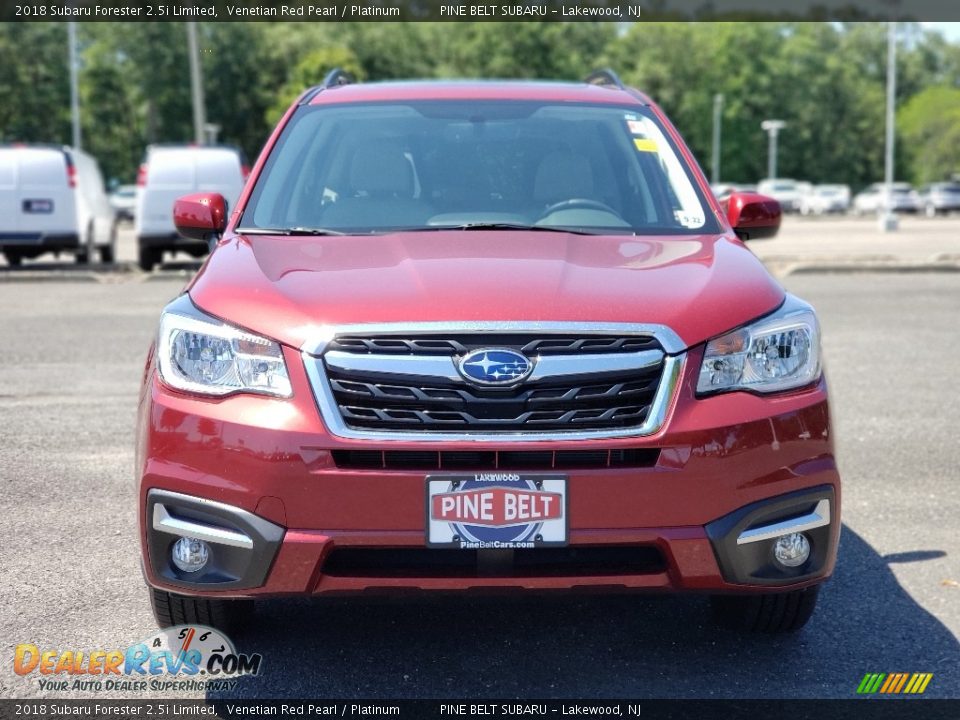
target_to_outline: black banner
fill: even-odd
[[[901,699],[803,700],[605,700],[326,700],[213,700],[208,702],[175,700],[48,700],[0,700],[0,717],[49,719],[70,717],[111,718],[118,720],[182,720],[186,718],[240,718],[263,717],[290,718],[405,718],[409,719],[484,718],[645,718],[649,720],[834,720],[959,720],[960,700]]]
[[[59,2],[0,0],[0,21],[62,21],[99,22],[122,21],[159,22],[200,21],[211,22],[276,21],[346,22],[461,21],[568,21],[613,22],[688,20],[826,20],[845,21],[868,20],[960,20],[960,4],[954,0],[722,0],[343,0],[186,0],[147,2],[132,0],[63,0]]]

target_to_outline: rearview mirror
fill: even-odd
[[[782,214],[780,204],[777,200],[767,196],[754,193],[740,192],[734,192],[722,201],[729,222],[740,239],[744,241],[772,237],[776,235],[780,226]]]
[[[187,238],[199,240],[208,240],[210,236],[222,234],[226,226],[227,212],[225,199],[220,193],[197,193],[178,198],[174,205],[173,214],[175,227],[180,234]]]

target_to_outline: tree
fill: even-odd
[[[289,106],[306,88],[319,84],[332,68],[339,68],[354,75],[357,80],[364,79],[364,71],[358,59],[349,48],[338,46],[328,46],[309,53],[300,60],[290,73],[286,82],[277,94],[267,114],[269,124],[275,124]]]
[[[924,89],[909,100],[898,113],[897,120],[902,139],[901,148],[911,159],[913,182],[922,183],[950,179],[951,175],[960,171],[960,88],[946,86],[935,86]]]
[[[67,144],[71,141],[69,76],[67,29],[65,23],[12,23],[0,23],[0,89],[0,140],[12,141],[59,143]]]

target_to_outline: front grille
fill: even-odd
[[[620,336],[600,335],[571,336],[528,333],[465,333],[448,335],[384,336],[345,335],[334,338],[324,350],[323,371],[339,416],[348,429],[363,431],[477,433],[621,430],[641,427],[649,415],[663,372],[665,355],[659,341],[651,335]],[[480,348],[504,348],[518,351],[538,364],[533,375],[515,387],[493,387],[471,384],[455,370],[461,357]],[[547,368],[551,362],[557,371],[538,373],[540,364]]]
[[[512,471],[532,470],[619,468],[649,468],[655,466],[661,452],[655,448],[633,448],[628,449],[569,450],[551,451],[402,451],[380,450],[332,450],[331,454],[337,467],[343,469],[432,470],[508,470]]]
[[[655,546],[635,545],[588,545],[547,548],[518,549],[489,563],[483,561],[483,551],[452,549],[400,548],[335,548],[324,563],[322,573],[337,577],[432,578],[513,577],[611,576],[663,573],[667,565],[662,554]]]
[[[555,335],[540,335],[533,333],[475,333],[473,334],[364,337],[360,336],[340,336],[331,341],[326,349],[357,353],[388,353],[404,355],[461,355],[481,347],[504,347],[514,349],[529,357],[540,355],[564,355],[637,352],[654,349],[662,349],[660,343],[650,335],[624,336],[597,336],[579,337]]]

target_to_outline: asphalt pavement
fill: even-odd
[[[822,590],[818,612],[804,631],[789,637],[746,636],[713,627],[705,598],[694,596],[527,596],[466,599],[457,595],[263,602],[254,628],[234,638],[242,651],[263,653],[263,675],[242,679],[235,690],[217,697],[523,698],[712,697],[851,697],[867,672],[933,672],[925,697],[960,697],[960,479],[956,459],[960,406],[956,370],[959,347],[960,273],[843,273],[789,274],[784,285],[816,305],[824,327],[824,343],[843,480],[843,533],[836,575]],[[15,645],[28,642],[50,648],[96,650],[127,647],[155,630],[137,563],[132,427],[145,354],[162,305],[180,291],[189,266],[148,276],[133,272],[108,274],[99,282],[70,282],[54,270],[44,283],[23,275],[24,282],[0,282],[0,518],[0,608],[0,697],[105,697],[105,694],[40,692],[36,678],[15,676],[11,661]]]

